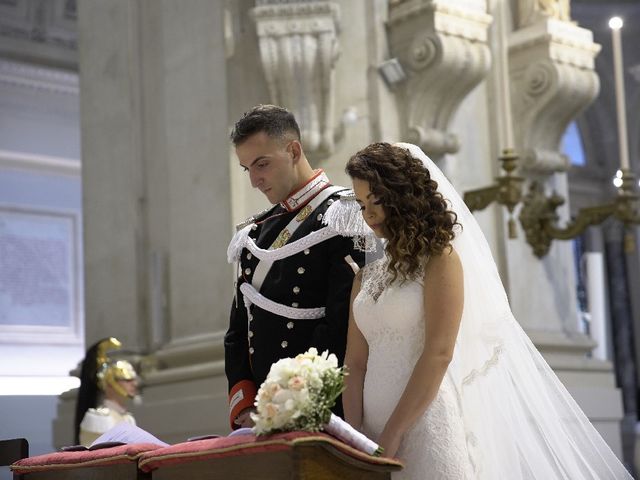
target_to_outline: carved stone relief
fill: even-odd
[[[77,15],[76,0],[5,0],[0,3],[0,37],[5,37],[52,45],[66,49],[75,50],[77,45],[76,25]]]
[[[286,107],[294,113],[300,124],[305,150],[312,155],[322,157],[330,154],[334,148],[334,67],[338,57],[339,7],[336,2],[321,1],[288,2],[263,0],[258,2],[252,13],[255,20],[259,41],[260,54],[272,102]]]
[[[568,125],[599,93],[599,80],[594,68],[594,60],[600,48],[592,39],[592,33],[571,23],[545,17],[537,23],[518,30],[512,34],[509,44],[509,68],[512,87],[511,92],[517,148],[521,155],[525,169],[543,174],[564,171],[569,167],[567,159],[560,151],[561,138]]]
[[[518,23],[519,27],[523,27],[534,24],[541,20],[549,18],[554,18],[563,21],[571,21],[570,12],[570,0],[519,0],[518,7],[519,14],[518,15],[519,21]]]
[[[388,28],[391,55],[397,57],[407,74],[407,80],[398,89],[399,101],[403,126],[403,139],[418,145],[435,159],[447,153],[455,153],[459,148],[458,138],[447,130],[449,122],[462,100],[484,77],[490,64],[490,52],[487,43],[487,31],[492,19],[486,12],[486,2],[477,0],[456,0],[445,3],[431,0],[407,0],[390,5]]]

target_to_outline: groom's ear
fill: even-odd
[[[289,148],[292,155],[292,159],[294,163],[297,163],[300,159],[302,155],[302,148],[301,143],[297,140],[292,140],[289,145]]]

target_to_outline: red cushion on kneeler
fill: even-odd
[[[140,443],[136,444],[127,444],[103,449],[78,451],[56,452],[22,459],[12,464],[10,468],[15,472],[21,474],[38,471],[46,471],[68,469],[89,466],[100,466],[136,462],[142,454],[162,447],[156,444],[148,443]]]
[[[252,435],[241,435],[229,437],[224,437],[181,443],[142,454],[139,460],[139,469],[148,472],[164,466],[196,461],[249,454],[287,450],[304,443],[328,444],[361,461],[377,465],[383,465],[402,466],[402,462],[389,458],[371,456],[348,445],[325,433],[295,432],[289,432],[260,437]]]

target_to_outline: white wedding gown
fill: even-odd
[[[460,196],[438,167],[414,144],[396,144],[421,161],[460,224],[452,244],[460,258],[464,275],[464,306],[453,357],[436,398],[413,428],[405,434],[397,455],[405,462],[406,468],[394,475],[394,479],[549,480],[632,480],[631,476],[568,392],[514,317],[489,246],[480,227]],[[363,395],[363,427],[368,437],[377,440],[403,392],[424,346],[424,322],[423,288],[419,280],[387,285],[387,259],[383,258],[364,267],[361,288],[353,303],[354,320],[369,344],[369,357]],[[347,214],[327,211],[323,221],[343,235],[373,235],[364,221],[358,204],[353,200]]]
[[[417,281],[408,281],[401,285],[397,282],[386,287],[387,259],[383,258],[364,267],[361,289],[354,301],[353,308],[355,322],[368,342],[369,354],[363,394],[363,429],[365,434],[374,440],[378,438],[399,400],[407,384],[417,360],[422,353],[424,342],[424,324],[423,285]],[[405,465],[403,471],[393,474],[394,480],[405,479],[461,480],[474,478],[468,453],[464,427],[459,408],[458,395],[452,379],[446,374],[436,398],[416,424],[404,437],[397,455]]]

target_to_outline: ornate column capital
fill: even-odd
[[[320,1],[287,2],[263,0],[258,2],[252,12],[258,36],[261,59],[272,102],[286,107],[294,113],[300,125],[304,149],[313,156],[326,156],[332,153],[334,146],[334,67],[338,57],[339,7],[336,2]]]
[[[509,42],[509,68],[512,86],[511,95],[517,148],[521,153],[524,168],[530,171],[545,174],[564,171],[568,168],[568,160],[560,151],[561,138],[568,125],[599,93],[599,80],[594,67],[594,60],[600,49],[593,41],[592,32],[567,21],[563,21],[550,17],[541,17],[538,21],[514,32]]]
[[[570,14],[570,0],[518,0],[518,27],[522,28],[536,23],[542,19],[553,18],[567,22],[571,21]]]
[[[490,52],[487,43],[487,31],[491,22],[491,16],[486,14],[486,0],[452,0],[445,3],[434,0],[408,0],[391,4],[387,23],[391,54],[397,58],[406,72],[407,80],[398,89],[404,140],[418,145],[435,159],[447,153],[455,153],[459,148],[458,137],[448,131],[448,124],[463,99],[484,77],[490,64]]]

